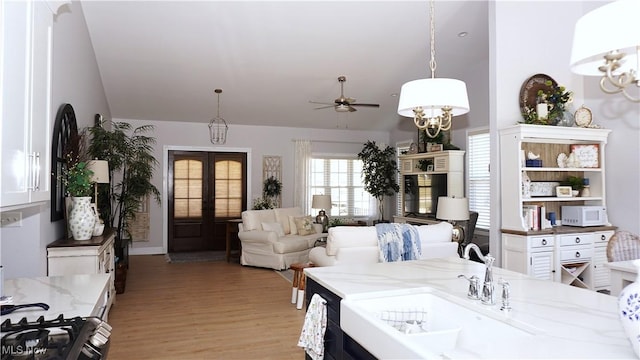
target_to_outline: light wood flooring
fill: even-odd
[[[131,256],[125,293],[117,295],[116,302],[109,314],[109,324],[113,326],[109,356],[110,360],[127,359],[304,359],[304,351],[296,345],[304,319],[304,310],[297,310],[291,302],[291,284],[271,269],[244,267],[235,262],[167,263],[163,255]]]

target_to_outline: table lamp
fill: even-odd
[[[453,239],[460,244],[464,243],[465,238],[464,229],[456,222],[470,219],[469,218],[468,198],[443,197],[439,197],[437,206],[436,217],[438,219],[449,221],[453,226]]]
[[[313,195],[312,202],[312,208],[316,209],[320,209],[318,214],[316,217],[316,223],[323,225],[323,232],[327,232],[329,221],[329,219],[326,213],[325,209],[331,209],[331,195]]]
[[[93,235],[96,236],[102,235],[102,230],[104,230],[104,225],[100,226],[101,225],[98,204],[98,183],[109,183],[109,172],[108,161],[104,160],[90,160],[87,164],[87,168],[93,172],[90,181],[94,183],[94,189],[96,217],[96,226]]]

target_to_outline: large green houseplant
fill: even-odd
[[[153,154],[153,147],[156,139],[145,134],[153,129],[152,125],[141,126],[134,129],[128,122],[111,122],[111,129],[106,129],[102,124],[89,128],[91,139],[88,150],[90,157],[108,161],[109,167],[110,182],[108,188],[100,188],[99,195],[99,211],[107,227],[112,227],[116,229],[116,254],[123,263],[128,266],[128,244],[132,240],[129,226],[145,197],[151,196],[160,204],[160,192],[151,182],[154,169],[158,163]]]
[[[397,174],[398,170],[394,148],[387,146],[382,150],[374,141],[367,141],[364,145],[363,149],[358,153],[358,157],[363,163],[363,177],[364,189],[374,197],[378,201],[379,219],[380,223],[384,221],[384,197],[396,194],[399,190],[399,186],[397,182]]]

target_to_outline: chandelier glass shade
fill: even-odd
[[[212,144],[225,144],[227,138],[228,126],[226,122],[220,115],[220,93],[222,93],[222,89],[215,89],[214,92],[218,95],[217,104],[217,116],[210,120],[209,125],[210,140]]]
[[[640,102],[640,21],[637,17],[640,13],[640,1],[634,0],[618,0],[591,11],[584,15],[576,22],[570,64],[572,72],[588,76],[602,76],[600,83],[601,90],[608,94],[614,94],[621,93],[628,99],[635,102]],[[635,91],[631,90],[631,85],[635,85]]]
[[[431,58],[429,62],[431,73],[431,78],[410,81],[404,84],[401,89],[397,113],[402,116],[413,118],[415,124],[419,129],[424,130],[429,137],[434,138],[442,131],[450,130],[452,117],[466,113],[470,110],[466,86],[464,82],[459,80],[446,78],[435,78],[436,61],[435,56],[435,38],[434,1],[430,0],[430,46]]]

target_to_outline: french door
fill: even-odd
[[[246,153],[213,152],[169,151],[168,158],[168,202],[169,210],[168,248],[169,252],[201,251],[210,250],[225,250],[226,242],[226,220],[240,218],[242,210],[246,210],[247,189],[246,182]]]

